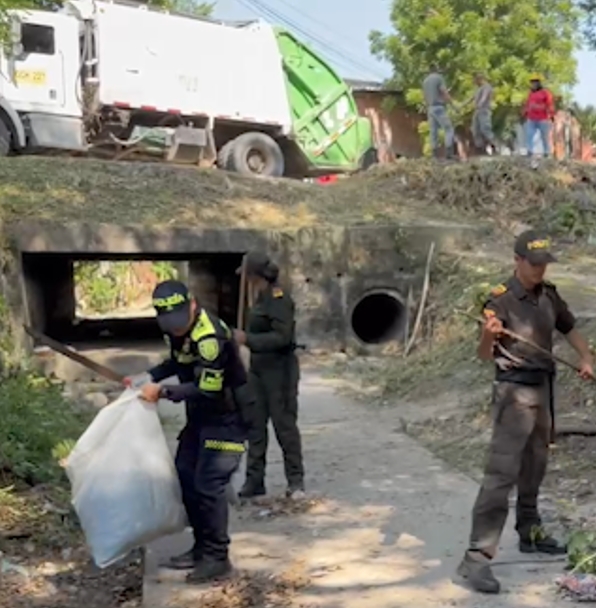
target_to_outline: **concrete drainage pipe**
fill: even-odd
[[[399,294],[393,291],[377,289],[366,293],[353,306],[350,320],[353,333],[361,342],[372,345],[385,343],[399,336],[404,328],[406,320],[406,308]]]

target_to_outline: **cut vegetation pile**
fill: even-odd
[[[5,220],[35,217],[51,220],[163,225],[274,228],[292,228],[320,223],[346,224],[381,223],[427,218],[449,220],[494,219],[506,230],[512,222],[538,221],[558,234],[587,234],[593,226],[596,209],[596,167],[575,163],[545,163],[535,171],[524,159],[516,158],[444,164],[422,160],[401,160],[390,166],[376,168],[327,186],[284,180],[252,179],[220,171],[179,168],[157,164],[104,162],[91,160],[23,157],[0,159],[0,209]]]

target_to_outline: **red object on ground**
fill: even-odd
[[[316,178],[316,182],[323,185],[334,183],[338,181],[338,175],[334,174],[333,175],[329,175],[323,176]]]

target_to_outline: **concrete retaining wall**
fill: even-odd
[[[33,296],[36,292],[35,277],[23,276],[19,262],[24,254],[61,254],[72,259],[137,259],[177,257],[190,259],[210,254],[241,254],[252,249],[265,249],[282,268],[282,282],[291,292],[297,304],[297,328],[299,340],[314,348],[343,349],[363,346],[355,336],[351,326],[351,312],[358,301],[371,290],[388,290],[400,296],[405,304],[410,289],[417,300],[429,245],[434,241],[438,250],[461,250],[465,243],[474,240],[483,229],[459,224],[418,224],[385,226],[315,227],[284,231],[177,229],[85,224],[59,225],[42,222],[28,222],[12,225],[8,233],[17,268],[16,284],[20,286],[20,299],[12,298],[15,315],[25,311],[25,318],[30,320],[40,305]],[[189,283],[204,290],[211,284],[205,275],[206,266],[194,260],[188,265]],[[63,299],[72,286],[66,274],[55,272],[53,279],[57,283],[52,290]],[[72,302],[62,302],[56,310],[73,311]],[[210,294],[203,294],[204,301],[210,301]],[[366,350],[377,348],[369,345]]]

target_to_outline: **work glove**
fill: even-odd
[[[139,374],[126,377],[123,382],[126,387],[131,389],[138,390],[143,386],[148,383],[152,383],[153,381],[152,377],[146,372]]]

